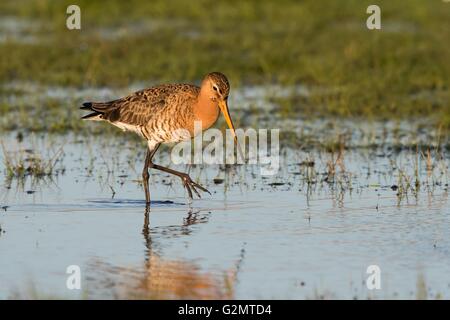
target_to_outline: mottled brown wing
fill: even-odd
[[[82,109],[88,109],[96,112],[85,117],[88,117],[100,115],[102,119],[112,122],[120,122],[131,125],[145,125],[151,120],[153,116],[161,115],[161,111],[163,111],[181,97],[193,97],[197,96],[199,92],[199,88],[195,86],[186,84],[168,84],[142,90],[120,99],[102,103],[96,102],[90,102],[84,103]]]
[[[138,91],[128,96],[117,100],[111,101],[108,106],[103,110],[103,119],[113,122],[120,122],[132,125],[145,125],[157,111],[165,107],[169,96],[172,90],[168,90],[167,86],[160,86]],[[97,108],[95,105],[92,107],[95,111],[102,112],[101,108]]]

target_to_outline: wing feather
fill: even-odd
[[[190,97],[198,95],[199,91],[198,87],[191,85],[179,84],[181,85],[162,85],[138,91],[130,95],[123,98],[107,102],[90,102],[84,103],[82,109],[87,109],[99,113],[103,119],[112,122],[120,122],[129,125],[145,125],[155,116],[159,114],[170,105],[172,97],[176,94],[188,94]]]

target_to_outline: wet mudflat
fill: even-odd
[[[223,166],[219,165],[171,166],[190,173],[192,178],[207,187],[212,193],[190,203],[178,179],[158,172],[151,172],[150,187],[153,202],[148,212],[145,207],[140,177],[144,154],[143,145],[126,135],[120,138],[37,135],[18,143],[16,134],[9,134],[2,138],[3,148],[0,225],[0,266],[1,298],[20,297],[102,298],[301,298],[410,298],[448,298],[450,294],[450,212],[448,201],[448,171],[449,159],[444,150],[431,152],[408,148],[342,148],[336,151],[304,150],[287,147],[281,149],[281,168],[275,176],[262,176],[258,165]],[[66,269],[69,265],[77,265],[81,268],[82,290],[68,290]],[[381,270],[381,290],[367,290],[366,282],[368,265],[378,265]],[[52,162],[50,171],[44,164],[41,175],[32,174],[27,166],[37,153]],[[25,173],[8,173],[5,157],[12,162],[23,161]],[[155,161],[168,166],[170,149],[165,148]]]

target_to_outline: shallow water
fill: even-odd
[[[127,298],[238,298],[275,299],[334,298],[398,298],[439,297],[450,298],[450,211],[448,203],[448,155],[438,153],[444,158],[433,157],[432,167],[427,167],[426,159],[409,150],[397,152],[367,148],[346,150],[339,163],[334,156],[336,174],[331,177],[327,168],[332,155],[315,150],[305,151],[282,149],[282,167],[276,176],[261,177],[258,165],[222,167],[214,166],[173,167],[187,172],[212,192],[189,203],[179,180],[157,172],[152,172],[150,186],[152,201],[150,213],[145,210],[143,190],[139,182],[144,153],[143,146],[124,137],[116,142],[105,137],[83,138],[68,136],[41,136],[20,143],[12,135],[2,138],[7,152],[23,154],[27,148],[51,157],[61,147],[65,154],[57,161],[51,178],[21,180],[2,176],[0,224],[0,297]],[[381,290],[368,290],[365,283],[368,265],[378,265],[381,270]],[[82,290],[68,290],[66,268],[70,265],[81,266]],[[409,180],[413,185],[419,176],[419,190],[402,193],[394,189]],[[157,156],[156,163],[170,164],[164,148]],[[4,171],[4,158],[0,161],[0,171]],[[307,165],[313,159],[314,166]],[[400,171],[404,178],[399,180]]]

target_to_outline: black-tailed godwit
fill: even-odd
[[[148,146],[142,175],[146,199],[146,203],[150,205],[149,178],[149,168],[160,170],[180,177],[190,199],[192,199],[192,190],[200,197],[198,189],[209,193],[209,191],[192,180],[188,174],[155,164],[152,159],[161,143],[170,143],[183,141],[194,137],[194,121],[200,121],[202,130],[206,130],[216,122],[220,110],[223,114],[227,124],[236,139],[233,122],[230,116],[227,101],[230,89],[228,80],[222,73],[212,72],[205,76],[200,87],[189,84],[164,84],[139,91],[119,99],[107,102],[84,102],[82,108],[93,112],[81,118],[86,120],[105,121],[126,131],[131,131],[136,133],[147,141]]]

